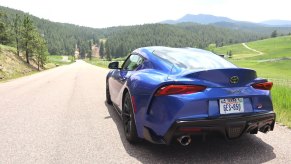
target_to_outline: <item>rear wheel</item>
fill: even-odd
[[[107,81],[106,86],[106,102],[107,104],[112,105],[111,96],[110,97],[109,85]]]
[[[139,139],[137,134],[135,122],[133,110],[131,99],[129,93],[126,93],[124,99],[122,109],[122,118],[124,130],[125,135],[127,140],[131,143],[135,143],[139,141]]]

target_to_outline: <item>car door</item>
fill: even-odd
[[[141,65],[144,60],[140,55],[136,54],[131,54],[125,61],[121,68],[121,69],[115,71],[113,75],[114,81],[114,89],[115,91],[110,92],[115,94],[112,94],[112,99],[115,104],[121,109],[122,103],[122,97],[123,91],[125,87],[125,84],[127,80],[135,71],[138,67],[140,65]]]

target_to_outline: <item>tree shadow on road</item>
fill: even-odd
[[[202,137],[193,138],[190,146],[184,147],[175,142],[171,145],[157,145],[144,141],[140,143],[133,145],[128,143],[124,135],[121,119],[113,107],[105,103],[106,106],[111,117],[115,123],[119,132],[120,138],[122,142],[125,149],[129,155],[135,158],[142,163],[263,163],[271,160],[277,157],[276,156],[273,150],[273,147],[263,141],[259,138],[254,135],[245,135],[239,139],[230,141],[225,140],[223,137],[217,136],[207,136],[206,141],[202,141]]]

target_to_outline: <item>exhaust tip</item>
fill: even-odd
[[[271,129],[270,125],[266,125],[264,126],[259,130],[264,133],[268,133]]]
[[[178,138],[177,137],[178,142],[183,146],[188,146],[191,142],[191,137],[188,135],[184,135],[186,136],[182,136]]]

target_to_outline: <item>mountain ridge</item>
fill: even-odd
[[[255,22],[247,21],[242,21],[236,20],[226,17],[222,16],[218,16],[207,14],[196,14],[198,15],[191,14],[187,14],[182,17],[178,19],[174,20],[168,20],[162,21],[159,23],[166,24],[175,24],[187,22],[202,24],[215,24],[223,22],[237,24],[244,24],[244,25],[248,24],[252,26],[256,26],[273,27],[291,27],[291,21],[289,20],[281,20],[277,19],[264,21],[256,23]]]

